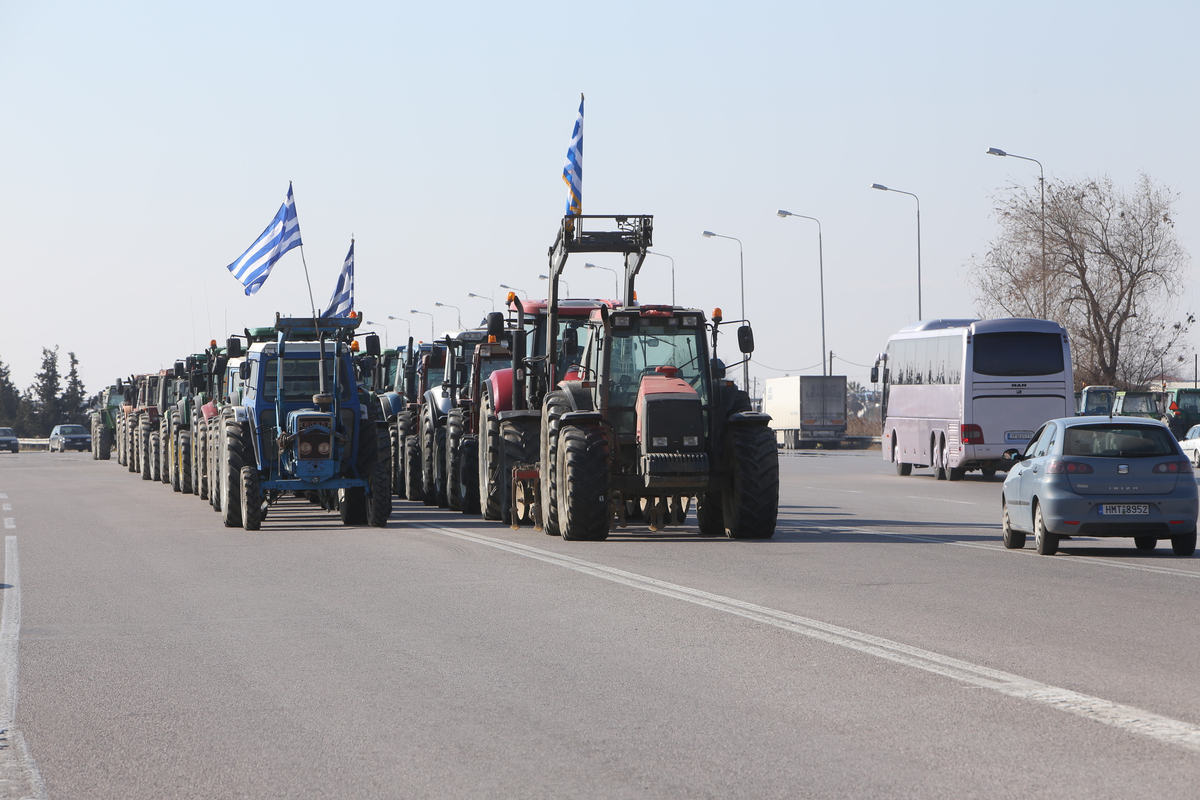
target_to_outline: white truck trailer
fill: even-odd
[[[833,449],[838,448],[846,437],[847,414],[846,376],[792,376],[765,379],[762,411],[771,415],[770,427],[775,430],[778,445],[791,449],[819,446]]]

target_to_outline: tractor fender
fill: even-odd
[[[513,369],[509,367],[496,370],[487,377],[487,390],[490,394],[493,410],[497,412],[508,411],[512,409],[513,375]]]
[[[210,400],[201,406],[201,412],[205,420],[211,419],[218,414],[218,410],[214,401]]]
[[[590,389],[584,387],[581,381],[564,381],[559,384],[559,389],[565,393],[572,411],[592,411],[594,407]]]
[[[394,391],[390,391],[380,395],[379,399],[385,420],[394,421],[397,415],[406,409],[406,402],[404,397],[400,394]]]
[[[425,392],[423,405],[430,407],[435,424],[442,424],[451,407],[451,399],[448,394],[440,386]]]
[[[247,425],[251,419],[252,415],[247,407],[243,406],[230,406],[223,410],[223,416],[230,417],[242,425]]]
[[[563,425],[569,424],[577,426],[600,425],[603,421],[603,417],[601,413],[597,411],[571,411],[562,415],[561,420]]]
[[[752,426],[766,426],[772,418],[769,414],[763,412],[747,411],[740,411],[730,415],[727,420],[727,425],[751,427]]]

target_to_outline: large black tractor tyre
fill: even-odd
[[[767,539],[773,537],[777,523],[779,486],[778,454],[774,431],[764,426],[740,426],[731,427],[726,436],[725,456],[728,474],[722,493],[722,507],[726,531],[730,539]]]
[[[391,468],[394,459],[391,453],[391,438],[387,427],[367,424],[363,426],[360,442],[359,472],[368,479],[370,492],[366,502],[366,523],[373,527],[385,527],[392,511]]]
[[[119,465],[124,466],[123,453],[123,428],[119,416],[115,423],[115,434],[114,443],[116,460]]]
[[[247,531],[258,531],[265,516],[264,509],[264,501],[260,475],[255,466],[245,465],[240,469],[239,494],[239,504],[242,512],[241,517],[242,527]]]
[[[607,539],[610,521],[608,487],[609,475],[607,436],[598,426],[562,425],[556,450],[558,479],[556,485],[559,495],[557,506],[560,534],[564,540],[575,541],[584,540],[597,541]]]
[[[220,501],[222,484],[222,462],[224,458],[221,447],[221,434],[222,424],[219,417],[211,421],[208,429],[209,467],[209,502],[214,511],[219,513],[221,509]]]
[[[562,415],[571,410],[566,393],[560,390],[548,393],[543,404],[539,448],[539,477],[541,489],[543,531],[548,535],[560,535],[560,523],[558,510],[557,465],[557,453]]]
[[[174,478],[171,473],[173,456],[173,439],[169,422],[164,418],[159,427],[159,478],[162,483],[170,485]]]
[[[424,505],[435,506],[441,505],[442,501],[436,479],[439,471],[437,463],[437,429],[433,422],[431,414],[428,410],[420,416],[419,427],[419,437],[421,452],[421,492]]]
[[[98,460],[110,460],[114,442],[113,431],[102,422],[100,423],[99,430]]]
[[[725,534],[724,512],[722,507],[720,491],[703,492],[697,497],[696,514],[700,535],[707,536],[720,536]]]
[[[193,479],[193,456],[191,442],[191,432],[187,429],[180,429],[177,434],[176,449],[176,475],[178,483],[178,491],[187,494],[193,493],[194,484]]]
[[[91,453],[93,460],[99,460],[99,445],[100,425],[95,415],[90,418]]]
[[[419,438],[414,432],[402,437],[402,444],[404,465],[405,494],[408,500],[417,501],[423,501],[423,494],[421,476],[421,451]]]
[[[461,481],[461,447],[465,425],[463,409],[454,407],[447,415],[445,431],[445,464],[444,468],[447,506],[450,510],[461,511],[464,491]]]
[[[139,436],[138,459],[142,480],[148,481],[152,479],[152,447],[153,443],[152,438],[153,431],[148,423],[139,425]]]
[[[208,499],[207,470],[208,448],[208,439],[206,422],[202,420],[194,426],[195,436],[193,457],[194,465],[194,492],[202,501]]]
[[[131,424],[131,420],[127,416],[124,428],[124,432],[126,456],[126,466],[128,471],[135,474],[141,471],[137,456],[138,448],[139,429],[136,425]]]
[[[539,443],[536,426],[529,419],[514,419],[500,422],[500,472],[501,478],[500,507],[501,519],[507,521],[512,519],[512,471],[518,464],[533,463],[537,457]]]
[[[402,466],[403,462],[400,436],[397,424],[393,423],[388,426],[390,457],[390,490],[394,496],[405,497]]]
[[[242,523],[242,513],[240,491],[242,469],[251,459],[246,438],[246,432],[240,424],[234,420],[224,421],[223,444],[224,457],[220,472],[220,509],[223,524],[227,527],[240,527]]]
[[[478,437],[470,435],[465,435],[460,446],[461,454],[459,460],[459,478],[462,488],[462,504],[461,511],[465,514],[477,515],[481,512],[480,503],[478,459],[479,443]]]
[[[480,433],[477,448],[477,480],[479,496],[479,503],[482,515],[487,520],[501,520],[501,499],[502,485],[510,482],[510,478],[502,477],[500,471],[500,455],[502,447],[498,420],[495,415],[489,392],[483,391],[479,422]]]

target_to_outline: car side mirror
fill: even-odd
[[[739,327],[737,331],[737,337],[740,352],[747,355],[752,353],[754,349],[754,339],[752,329],[747,323]]]
[[[237,337],[231,337],[227,339],[226,348],[228,358],[234,358],[241,357],[243,353],[241,344],[241,340]]]
[[[371,333],[364,336],[365,350],[366,354],[372,356],[379,356],[381,351],[379,338],[377,334]]]

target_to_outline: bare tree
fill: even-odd
[[[1178,315],[1175,301],[1182,293],[1188,256],[1175,237],[1172,207],[1178,196],[1142,175],[1132,193],[1121,192],[1108,178],[1073,183],[1062,181],[1047,184],[1045,209],[1046,253],[1043,265],[1041,246],[1042,213],[1037,191],[1013,186],[998,198],[996,210],[1001,230],[982,261],[973,265],[980,309],[984,315],[1047,317],[1061,322],[1071,335],[1077,382],[1142,387],[1182,359],[1177,348],[1195,320],[1191,313]]]

